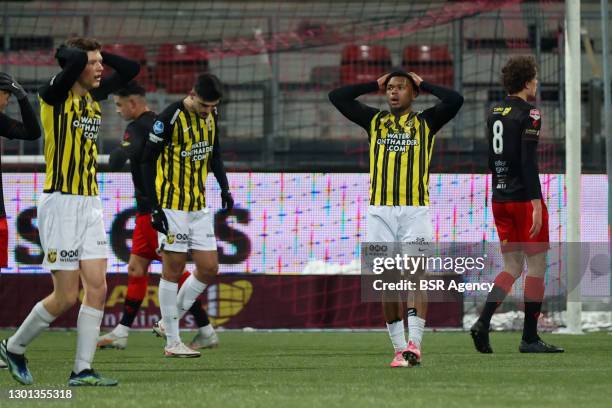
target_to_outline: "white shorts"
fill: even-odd
[[[163,210],[168,221],[168,236],[158,232],[159,250],[166,250],[172,252],[182,252],[186,253],[190,249],[208,251],[216,251],[217,247],[212,220],[212,213],[208,208],[204,208],[198,211],[184,211],[164,208]]]
[[[433,231],[430,213],[428,206],[379,206],[369,205],[367,213],[367,225],[366,242],[373,242],[427,243],[433,241]]]
[[[62,270],[78,270],[80,266],[79,261],[90,259],[107,259],[107,236],[104,225],[102,204],[98,196],[84,196],[65,194],[54,192],[49,194],[43,193],[38,205],[38,225],[41,244],[44,254],[43,266],[53,271]]]

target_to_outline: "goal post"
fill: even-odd
[[[582,332],[581,323],[582,305],[581,301],[580,246],[578,245],[581,241],[580,226],[581,162],[581,67],[580,28],[580,0],[566,0],[565,27],[565,99],[566,125],[565,130],[566,158],[567,220],[567,247],[568,251],[567,266],[568,286],[566,317],[567,328],[564,332],[571,334],[578,334]]]

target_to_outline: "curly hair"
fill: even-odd
[[[506,63],[502,69],[502,83],[508,94],[515,94],[524,89],[526,83],[532,80],[536,77],[537,69],[535,58],[532,56],[516,56],[510,58]]]

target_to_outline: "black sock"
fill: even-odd
[[[198,327],[202,327],[207,326],[210,322],[206,311],[203,309],[201,301],[197,298],[192,306],[189,310],[193,316],[195,320]]]
[[[491,319],[496,310],[503,301],[507,294],[501,287],[495,285],[487,297],[485,305],[481,313],[479,320],[484,323],[487,328],[489,327]]]
[[[538,340],[537,328],[538,320],[542,306],[542,302],[525,302],[524,305],[525,313],[523,334],[522,339],[527,342],[530,343]]]
[[[138,300],[126,298],[124,302],[123,313],[122,318],[120,324],[124,326],[131,327],[136,316],[141,306],[142,300]]]

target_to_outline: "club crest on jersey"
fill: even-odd
[[[50,263],[55,263],[57,259],[57,250],[55,249],[49,249],[47,252],[47,261]]]
[[[535,121],[539,121],[541,117],[540,113],[538,109],[531,109],[529,115]]]
[[[164,125],[163,122],[158,120],[158,121],[155,122],[153,126],[153,130],[155,134],[159,134],[163,133],[164,129]]]

